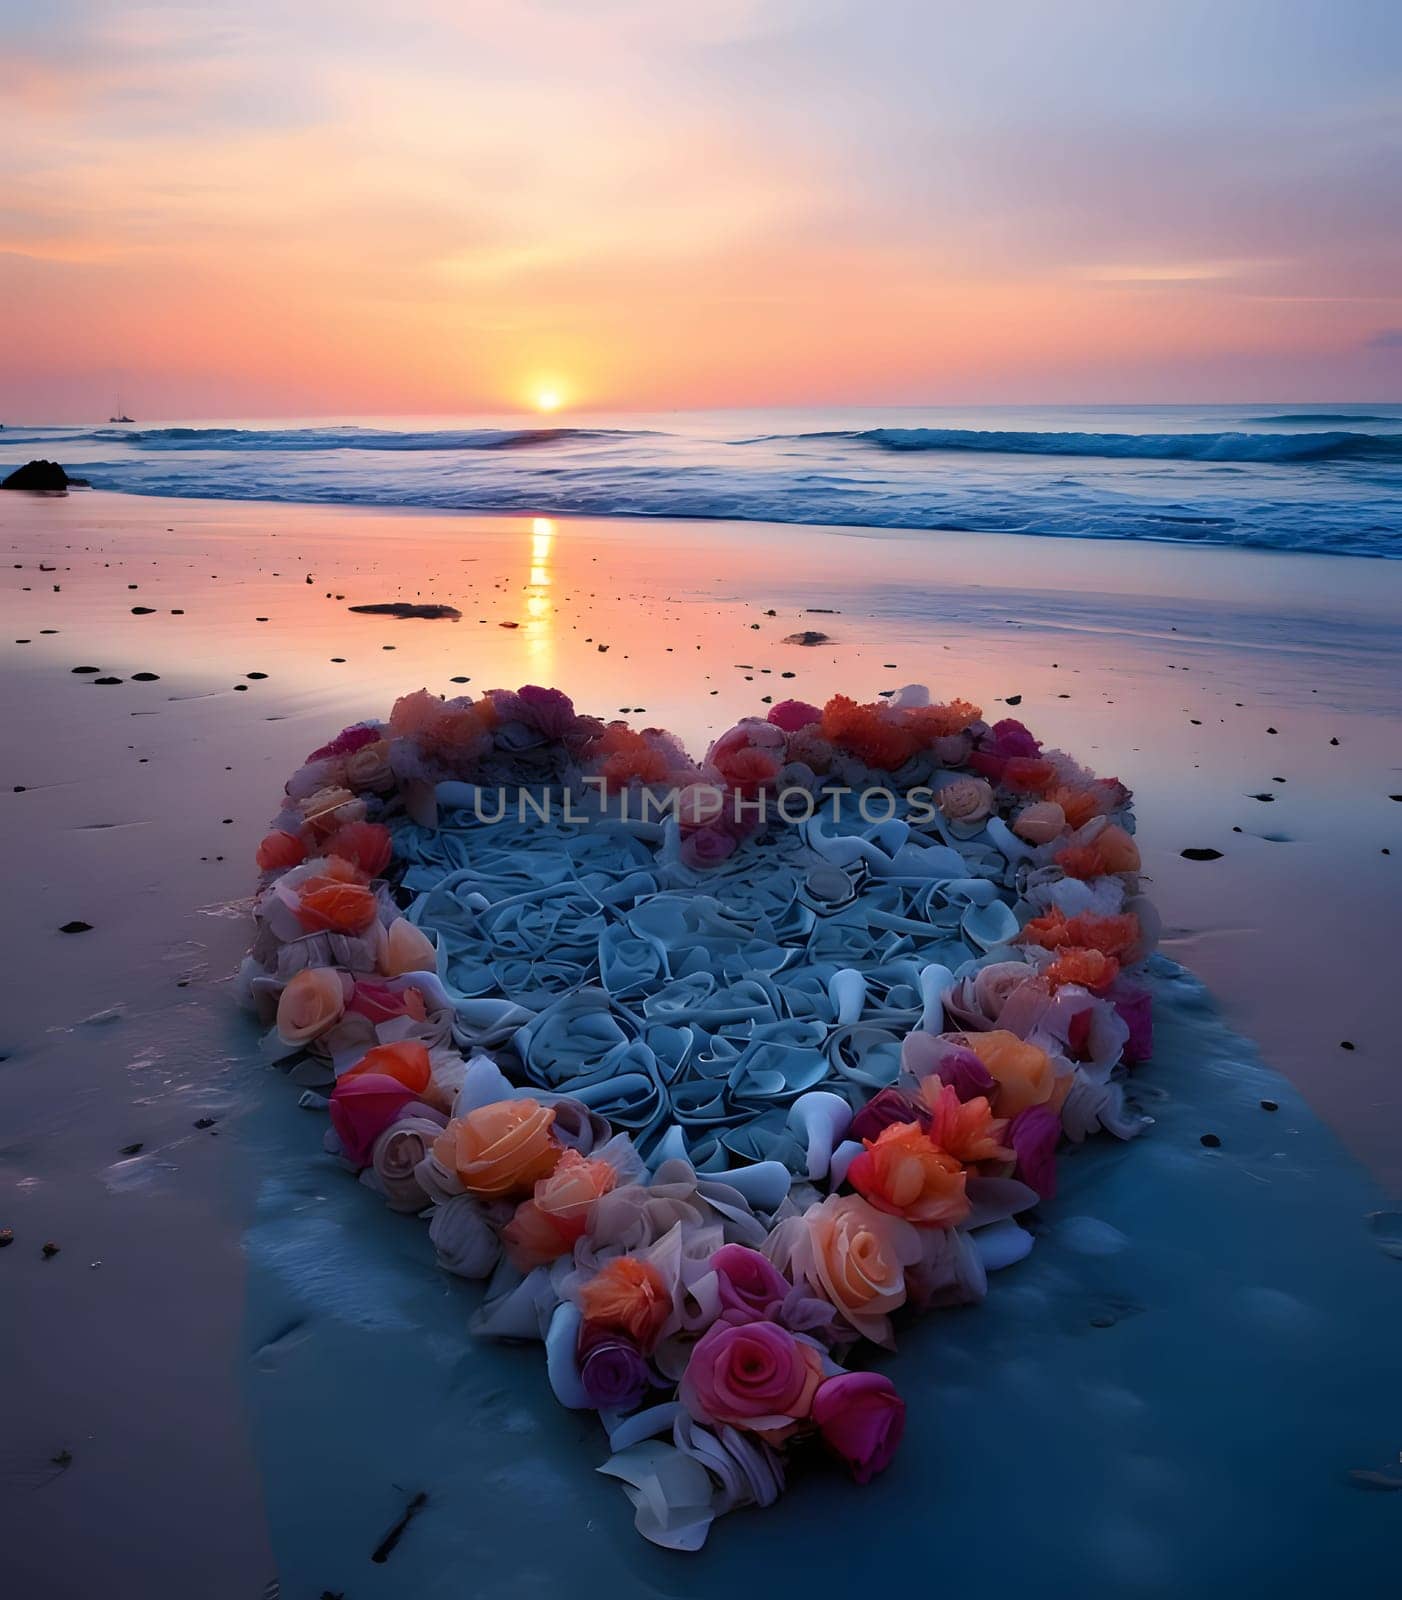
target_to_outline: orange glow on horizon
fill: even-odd
[[[1191,8],[1101,8],[1094,55],[1050,11],[1011,45],[995,8],[908,7],[902,49],[883,48],[857,0],[805,7],[769,0],[730,0],[708,7],[403,0],[387,52],[378,6],[243,0],[234,26],[222,7],[110,4],[35,9],[0,61],[10,158],[0,237],[0,303],[7,313],[0,414],[5,422],[105,420],[117,394],[137,419],[589,412],[947,403],[1379,398],[1395,394],[1402,329],[1397,236],[1378,174],[1389,170],[1388,126],[1354,110],[1383,100],[1374,67],[1306,24],[1280,23],[1271,52],[1204,83]],[[971,71],[930,91],[922,43],[957,50]],[[1261,163],[1216,159],[1237,134]],[[1125,99],[1126,81],[1162,114],[1147,122]],[[1119,50],[1148,80],[1103,70]]]

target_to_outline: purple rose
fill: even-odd
[[[1057,1183],[1055,1155],[1062,1131],[1060,1117],[1045,1105],[1027,1107],[1011,1120],[1006,1141],[1014,1150],[1016,1161],[1014,1176],[1033,1188],[1044,1201],[1055,1197]]]
[[[901,1123],[917,1123],[925,1127],[929,1120],[929,1111],[898,1089],[888,1087],[880,1091],[856,1113],[845,1137],[857,1141],[875,1140],[886,1126]]]
[[[902,1437],[905,1420],[905,1403],[889,1379],[873,1372],[842,1373],[823,1382],[814,1398],[812,1414],[828,1447],[847,1463],[856,1482],[864,1484],[890,1464]]]
[[[564,739],[574,726],[576,715],[573,701],[561,690],[526,684],[517,693],[517,711],[520,718],[547,738],[553,740]]]
[[[1003,719],[993,726],[991,745],[993,753],[1004,758],[1034,758],[1041,754],[1041,744],[1021,722],[1015,719]]]
[[[793,1286],[759,1251],[735,1244],[726,1244],[713,1254],[709,1263],[717,1276],[723,1318],[732,1324],[760,1320],[775,1320]]]
[[[1130,1030],[1123,1051],[1123,1059],[1128,1065],[1150,1060],[1153,1049],[1152,997],[1150,991],[1144,987],[1118,982],[1106,994]]]
[[[646,1360],[636,1345],[626,1338],[610,1330],[586,1323],[581,1327],[577,1349],[581,1382],[590,1405],[599,1410],[630,1410],[641,1402],[652,1383],[652,1376]]]
[[[912,1030],[902,1043],[901,1064],[903,1073],[921,1083],[933,1075],[954,1089],[961,1103],[979,1096],[991,1096],[995,1090],[995,1081],[979,1057],[965,1045],[958,1043],[949,1035],[934,1034],[923,1030]]]

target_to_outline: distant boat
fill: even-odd
[[[116,406],[117,414],[109,417],[109,423],[120,424],[131,424],[135,420],[126,414],[119,399]]]

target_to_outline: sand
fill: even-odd
[[[1399,866],[1402,571],[1394,563],[1202,549],[687,522],[486,517],[84,495],[0,497],[4,617],[11,1001],[0,1048],[0,1221],[16,1238],[0,1255],[0,1343],[10,1390],[0,1562],[20,1593],[256,1594],[277,1573],[285,1595],[535,1594],[572,1580],[625,1593],[708,1594],[776,1569],[817,1585],[937,1567],[1030,1584],[1033,1592],[1296,1592],[1346,1572],[1378,1577],[1397,1538],[1402,1495],[1358,1486],[1397,1461],[1395,1346],[1402,1277],[1381,1212],[1402,1189],[1402,1090],[1388,1028]],[[1144,1079],[1159,1125],[1138,1145],[1077,1154],[1032,1260],[999,1279],[986,1306],[911,1329],[891,1370],[912,1402],[901,1464],[868,1491],[805,1475],[778,1511],[730,1518],[699,1559],[667,1558],[638,1541],[619,1491],[591,1473],[606,1451],[596,1426],[553,1405],[535,1353],[482,1347],[464,1331],[474,1292],[437,1272],[423,1230],[390,1215],[319,1155],[320,1127],[254,1053],[228,983],[246,941],[251,852],[287,773],[333,730],[420,685],[451,693],[470,688],[557,681],[587,709],[666,724],[694,745],[768,697],[874,694],[913,680],[978,699],[1131,783],[1169,956],[1205,979],[1232,1030],[1191,982],[1168,974],[1166,1045]],[[395,602],[456,606],[458,622],[351,614],[349,606]],[[420,1489],[430,1500],[383,1565],[369,1554]],[[783,645],[804,630],[830,643]]]

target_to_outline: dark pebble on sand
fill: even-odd
[[[1191,847],[1183,849],[1180,853],[1183,858],[1194,861],[1208,861],[1222,858],[1222,852],[1212,848]]]
[[[211,1117],[201,1117],[194,1122],[193,1126],[197,1129],[204,1130],[214,1125],[216,1119]]]
[[[1021,694],[1016,694],[1005,697],[1005,703],[1010,706],[1016,706],[1021,704],[1023,698]]]
[[[93,925],[81,920],[75,920],[61,925],[58,931],[65,934],[77,934],[92,930]]]
[[[143,615],[154,614],[154,608],[140,606],[131,608],[132,615]]]
[[[455,676],[450,679],[450,681],[456,684],[464,684],[470,681],[470,678],[466,676]]]
[[[248,684],[237,684],[233,686],[234,692],[246,692],[248,688]]]
[[[132,1157],[139,1153],[144,1147],[143,1142],[137,1141],[120,1148],[119,1154],[125,1157]]]
[[[1347,1051],[1354,1051],[1356,1047],[1352,1041],[1346,1040],[1340,1041],[1340,1048]]]
[[[1261,1108],[1269,1112],[1273,1112],[1279,1109],[1278,1103],[1273,1100],[1267,1099],[1261,1099],[1260,1104]]]
[[[139,672],[132,675],[132,681],[143,682],[159,681],[159,675],[149,672]]]
[[[112,676],[104,676],[93,679],[94,684],[101,685],[115,685],[119,684],[123,681],[120,677]]]
[[[1274,801],[1275,796],[1268,792],[1261,792],[1248,795],[1247,797],[1261,802],[1270,803]]]
[[[98,666],[76,666],[71,671],[75,674],[95,674],[101,671]]]
[[[822,632],[814,630],[804,630],[785,637],[781,642],[788,644],[803,646],[815,646],[831,642],[830,637]]]
[[[0,1249],[11,1245],[14,1241],[13,1229],[7,1228],[0,1228]]]
[[[1206,1133],[1200,1136],[1200,1143],[1207,1148],[1219,1148],[1221,1145],[1221,1140],[1218,1135],[1211,1133]]]
[[[246,674],[246,677],[251,680],[265,680],[268,676],[265,672],[253,671]]]
[[[43,1243],[41,1253],[45,1259],[49,1259],[60,1253],[60,1247],[55,1243],[51,1241]]]

